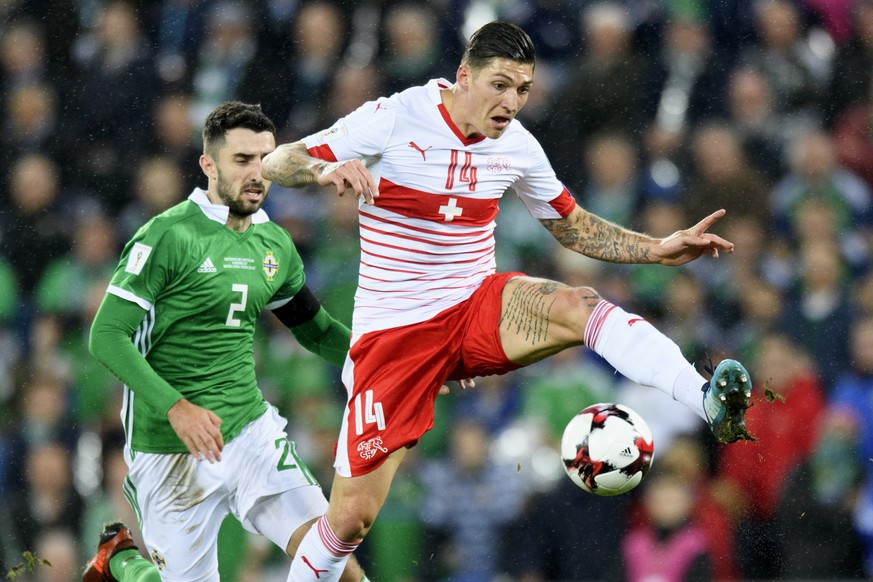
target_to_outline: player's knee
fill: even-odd
[[[353,542],[361,539],[365,537],[374,523],[377,512],[370,512],[362,507],[354,507],[330,515],[328,520],[336,536],[340,539],[346,542]]]
[[[586,323],[594,308],[602,299],[597,291],[591,287],[576,287],[574,288],[567,288],[561,295],[558,302],[555,306],[566,321],[566,322],[574,327],[578,327],[580,321]]]

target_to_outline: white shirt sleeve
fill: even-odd
[[[331,152],[336,161],[374,156],[381,156],[393,131],[396,119],[392,109],[387,106],[387,99],[381,97],[379,100],[366,102],[357,109],[338,121],[329,128],[306,137],[302,141],[314,156],[328,160],[327,151]]]
[[[537,219],[554,219],[566,216],[575,207],[575,203],[564,185],[558,179],[541,145],[532,135],[528,134],[528,150],[525,157],[529,164],[522,177],[514,184],[513,188],[532,216]]]

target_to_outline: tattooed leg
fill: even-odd
[[[554,281],[524,277],[509,280],[503,291],[501,315],[499,326],[501,341],[508,357],[516,363],[527,365],[570,347],[583,344],[585,324],[593,309],[601,299],[595,290],[587,287],[575,288]]]

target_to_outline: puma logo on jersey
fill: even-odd
[[[428,146],[427,148],[423,149],[420,148],[415,142],[411,141],[410,141],[408,145],[410,147],[414,149],[419,152],[422,156],[423,160],[426,161],[426,151],[432,148],[432,146]]]
[[[205,261],[201,265],[196,272],[203,273],[213,273],[218,271],[211,260],[208,256]]]

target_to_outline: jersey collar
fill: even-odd
[[[442,118],[449,129],[460,141],[465,146],[469,146],[480,142],[487,138],[483,135],[473,138],[467,138],[455,124],[442,101],[441,90],[450,88],[452,84],[443,78],[438,79],[432,79],[428,85],[434,97],[439,112]]]
[[[207,198],[206,191],[196,187],[188,199],[197,204],[206,216],[212,220],[221,223],[222,225],[226,224],[229,216],[229,208],[225,205],[215,205]],[[263,209],[259,209],[251,218],[253,224],[269,222],[269,218],[267,214]]]

